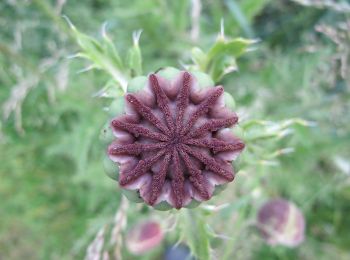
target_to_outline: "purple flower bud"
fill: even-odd
[[[126,240],[126,245],[129,251],[134,254],[139,255],[151,250],[158,246],[162,242],[164,235],[161,227],[159,223],[154,221],[149,221],[140,223],[135,226],[128,232]]]
[[[139,197],[149,205],[165,210],[174,207],[179,209],[188,205],[193,207],[192,200],[198,202],[209,200],[217,187],[232,181],[234,177],[232,162],[244,148],[244,143],[233,135],[231,128],[238,122],[238,116],[228,108],[227,99],[231,104],[233,99],[228,99],[222,86],[215,87],[206,84],[206,77],[201,76],[201,81],[197,81],[196,76],[188,72],[181,72],[174,69],[166,71],[161,71],[157,74],[151,74],[147,80],[133,80],[132,85],[125,97],[125,114],[119,115],[111,121],[111,127],[116,139],[108,148],[108,155],[119,167],[119,183],[122,188],[135,191]],[[210,79],[208,84],[212,84]]]
[[[305,223],[304,216],[298,207],[293,203],[283,199],[272,199],[263,205],[260,209],[258,213],[258,227],[260,230],[263,237],[268,244],[272,245],[276,245],[278,244],[290,247],[294,247],[298,245],[304,241]]]

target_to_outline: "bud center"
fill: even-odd
[[[182,138],[176,135],[171,139],[173,140],[170,140],[169,144],[172,145],[177,146],[177,145],[182,143]]]

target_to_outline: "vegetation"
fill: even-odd
[[[104,250],[110,253],[110,259],[161,259],[165,248],[179,241],[188,245],[193,255],[199,259],[312,259],[349,259],[350,237],[350,160],[350,5],[345,1],[300,0],[289,1],[249,0],[176,0],[131,0],[127,1],[101,0],[72,1],[58,0],[34,0],[28,1],[6,0],[0,2],[0,100],[2,116],[0,123],[0,259],[83,259],[87,254],[87,248],[104,237]],[[105,147],[99,140],[100,130],[110,116],[105,111],[117,95],[121,95],[126,82],[135,75],[147,74],[167,66],[191,68],[196,67],[205,70],[234,97],[240,123],[236,131],[247,144],[237,165],[240,170],[234,182],[221,194],[197,209],[165,212],[154,211],[147,206],[125,202],[116,183],[104,174],[102,160],[105,155]],[[256,226],[256,216],[260,206],[270,199],[280,197],[295,203],[303,212],[306,222],[305,240],[299,247],[270,246],[265,243]],[[145,219],[154,219],[161,223],[165,231],[163,245],[141,256],[133,256],[126,247],[127,233],[134,224]],[[218,43],[217,37],[223,30],[228,41],[243,37],[246,44],[241,52],[222,52],[222,56],[212,55],[211,47]],[[203,53],[215,66],[203,66],[198,59]]]

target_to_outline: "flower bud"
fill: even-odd
[[[126,239],[126,245],[128,250],[132,253],[136,255],[141,255],[155,248],[160,245],[162,241],[164,236],[163,231],[159,223],[155,221],[150,221],[150,220],[138,224],[133,227],[128,233]]]
[[[260,209],[258,213],[258,227],[260,231],[262,236],[267,243],[271,245],[283,245],[289,247],[294,247],[298,245],[304,241],[305,223],[304,216],[298,207],[293,203],[283,199],[272,199],[263,205]]]
[[[224,184],[233,181],[235,173],[231,163],[244,148],[244,143],[233,134],[230,128],[237,124],[238,117],[231,109],[233,102],[225,92],[222,86],[215,87],[213,82],[209,76],[203,73],[182,71],[172,68],[165,68],[156,74],[152,74],[148,77],[138,77],[131,80],[128,86],[122,115],[118,113],[111,123],[112,130],[116,138],[108,147],[108,154],[111,160],[120,166],[119,183],[126,196],[137,201],[142,200],[147,204],[159,210],[167,210],[173,208],[179,209],[183,207],[197,207],[200,202],[208,200],[222,189]]]

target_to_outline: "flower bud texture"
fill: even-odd
[[[197,202],[209,200],[217,187],[232,181],[234,177],[232,162],[244,148],[244,143],[233,135],[231,127],[238,123],[238,116],[225,105],[226,95],[222,86],[206,86],[199,83],[198,76],[186,71],[178,71],[172,78],[162,77],[161,73],[151,74],[141,87],[125,94],[124,113],[114,118],[110,123],[115,139],[108,147],[109,158],[119,167],[119,184],[124,189],[136,191],[139,197],[147,204],[155,207],[162,204],[179,209]]]

